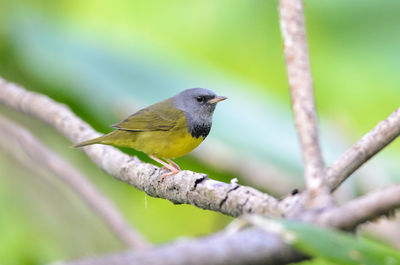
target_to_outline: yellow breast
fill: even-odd
[[[201,135],[199,138],[192,137],[187,128],[185,115],[179,119],[176,125],[171,129],[167,131],[140,131],[136,132],[134,131],[116,130],[105,136],[102,143],[133,148],[149,155],[152,155],[163,158],[175,158],[180,157],[188,153],[198,146],[204,139]]]
[[[145,152],[146,154],[164,158],[175,158],[180,157],[188,153],[194,149],[204,140],[202,137],[196,138],[192,137],[190,133],[186,130],[186,124],[185,127],[178,128],[168,131],[158,131],[140,132],[135,142],[135,149]]]

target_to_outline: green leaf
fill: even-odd
[[[291,265],[340,265],[340,264],[328,261],[328,260],[320,258],[315,258],[315,259],[303,261],[301,262],[291,263]]]
[[[363,237],[359,237],[339,231],[329,229],[316,226],[311,224],[299,222],[286,221],[282,222],[284,228],[284,233],[288,243],[292,244],[297,249],[311,256],[323,258],[329,262],[346,265],[355,265],[359,264],[372,265],[389,265],[400,264],[400,255],[398,251],[383,244],[367,239]],[[290,236],[288,237],[288,232]]]

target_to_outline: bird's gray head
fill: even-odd
[[[184,112],[186,116],[188,129],[192,136],[197,138],[201,136],[204,138],[207,136],[210,130],[212,122],[212,116],[215,109],[217,103],[221,101],[226,99],[227,97],[217,96],[213,91],[201,88],[191,88],[183,91],[177,95],[173,97],[173,101],[175,106],[176,107]]]

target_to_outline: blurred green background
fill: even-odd
[[[177,160],[182,168],[208,173],[213,178],[228,182],[236,176],[241,184],[251,185],[280,197],[303,185],[300,153],[291,115],[290,102],[281,41],[276,0],[165,1],[101,0],[0,0],[0,76],[22,85],[29,90],[41,92],[71,107],[73,111],[101,132],[111,131],[109,124],[114,124],[140,108],[191,87],[205,87],[230,98],[217,107],[210,136],[193,154]],[[306,0],[305,7],[308,37],[324,153],[328,164],[399,106],[400,98],[400,15],[400,2],[396,0],[360,0],[348,1]],[[4,150],[0,150],[0,264],[41,264],[55,260],[70,259],[92,254],[121,250],[123,246],[79,199],[51,175],[39,168],[20,152],[24,166]],[[206,235],[224,228],[232,218],[186,205],[175,205],[165,200],[151,198],[125,184],[116,181],[95,167],[81,151],[68,148],[71,144],[54,130],[41,122],[0,106],[0,113],[29,129],[49,147],[70,161],[90,178],[93,183],[116,203],[128,220],[152,242],[161,243],[181,237]],[[394,142],[336,193],[340,202],[367,191],[399,180],[398,156],[400,145]],[[123,150],[148,162],[147,156],[131,150]],[[380,239],[399,247],[399,242],[389,237]]]

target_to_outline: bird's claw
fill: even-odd
[[[180,172],[181,171],[176,169],[174,170],[170,170],[170,172],[167,172],[163,174],[162,174],[161,178],[162,176],[162,180],[163,180],[168,176],[174,175]]]

